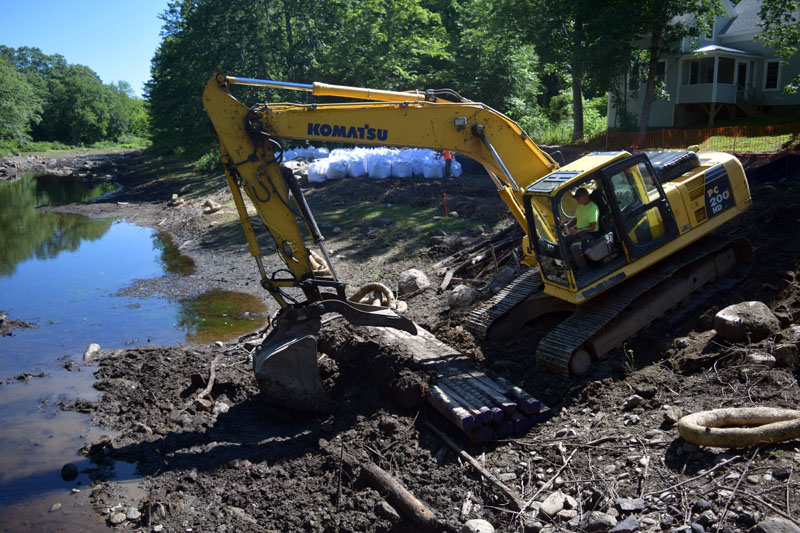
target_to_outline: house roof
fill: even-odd
[[[735,17],[727,27],[721,33],[721,35],[728,35],[744,33],[751,33],[756,34],[759,30],[759,21],[760,23],[759,11],[761,7],[761,0],[741,0],[735,7]]]
[[[744,51],[719,45],[708,45],[697,49],[693,52],[698,55],[710,55],[714,56],[719,55],[733,55],[743,57],[761,57],[761,56]]]

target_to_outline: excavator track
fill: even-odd
[[[532,268],[518,277],[494,296],[469,313],[464,325],[468,331],[472,332],[479,340],[487,337],[487,333],[494,322],[508,313],[515,307],[522,303],[533,294],[542,290],[543,284],[539,268]]]
[[[748,256],[751,252],[747,240],[729,236],[709,236],[679,252],[646,272],[634,277],[617,287],[578,307],[574,313],[549,332],[538,344],[536,355],[537,363],[563,377],[569,377],[571,371],[576,373],[571,360],[584,344],[603,330],[641,296],[655,288],[686,267],[706,261],[716,261],[715,257],[724,253],[727,247],[735,256],[735,266],[730,273],[723,273],[721,277],[728,276],[728,286],[742,279],[749,271],[749,256],[742,261],[742,255]],[[688,300],[690,293],[676,296]],[[660,317],[668,309],[662,309],[657,311]],[[592,357],[586,350],[583,357]],[[688,277],[700,277],[691,272]],[[646,327],[647,323],[640,321],[641,327]]]

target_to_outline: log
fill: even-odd
[[[430,389],[430,396],[427,401],[439,412],[463,431],[467,432],[477,427],[477,422],[474,416],[468,411],[443,392],[437,385],[433,385]]]
[[[342,459],[351,469],[360,468],[360,475],[365,482],[380,492],[386,495],[388,501],[417,526],[421,531],[430,532],[441,531],[441,526],[437,517],[423,502],[419,500],[391,475],[368,459],[361,461],[348,452],[341,452]],[[333,455],[337,455],[334,451]]]
[[[424,421],[425,425],[437,436],[459,455],[463,459],[469,463],[474,468],[488,481],[512,501],[515,506],[517,511],[521,511],[524,504],[519,496],[485,468],[476,460],[445,434],[428,421]]]

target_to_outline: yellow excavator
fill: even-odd
[[[500,335],[549,312],[568,312],[567,318],[546,334],[536,348],[536,363],[563,376],[584,374],[593,360],[599,358],[710,283],[742,271],[752,258],[745,240],[711,235],[721,226],[744,212],[752,202],[742,165],[733,155],[690,149],[682,152],[632,153],[625,151],[594,152],[563,166],[539,148],[513,120],[481,103],[469,101],[450,89],[400,92],[315,83],[307,84],[216,75],[206,85],[202,100],[217,136],[228,183],[264,287],[282,307],[273,321],[273,329],[254,356],[254,369],[261,388],[273,402],[314,411],[323,403],[324,393],[317,369],[316,336],[324,313],[338,313],[353,324],[393,327],[414,334],[415,324],[390,309],[350,302],[324,247],[324,240],[293,174],[281,170],[282,140],[424,148],[452,151],[480,162],[516,221],[525,232],[522,263],[531,268],[498,295],[469,314],[466,326],[478,336]],[[258,103],[249,108],[230,95],[231,84],[306,92],[337,101],[330,103]],[[287,268],[268,275],[241,190],[248,196]],[[573,237],[576,216],[586,194],[597,209],[596,220],[580,238]],[[298,220],[302,221],[320,253],[308,249]],[[306,299],[292,298],[290,288],[299,288]]]

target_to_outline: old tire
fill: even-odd
[[[748,447],[763,443],[774,443],[800,439],[800,411],[791,409],[763,407],[753,408],[729,408],[698,412],[681,418],[677,424],[680,435],[684,440],[699,445],[727,448]]]

